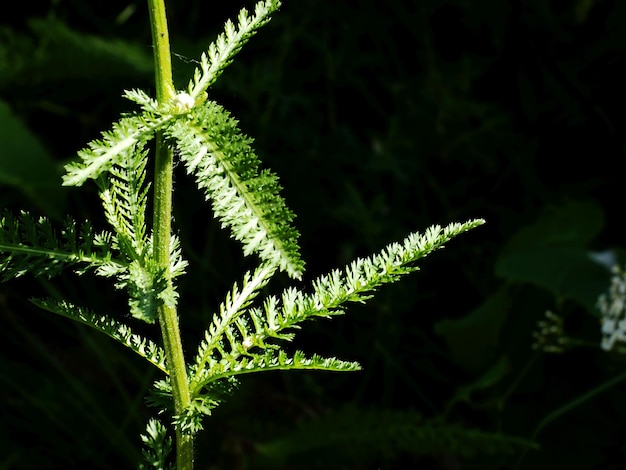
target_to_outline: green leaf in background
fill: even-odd
[[[557,206],[549,206],[536,222],[521,229],[504,247],[495,266],[496,275],[511,282],[526,282],[550,291],[559,301],[572,300],[582,305],[590,312],[594,312],[598,296],[607,288],[609,275],[606,269],[590,258],[588,245],[604,226],[604,215],[600,206],[586,202],[567,202]]]
[[[61,170],[37,138],[11,111],[9,107],[5,102],[0,100],[0,186],[9,185],[20,191],[42,210],[46,214],[55,217],[60,216],[64,206],[64,191],[60,184]]]
[[[144,80],[153,73],[152,57],[150,48],[119,39],[114,39],[82,33],[53,18],[44,19],[35,18],[28,21],[28,34],[17,33],[0,27],[0,91],[4,92],[25,89],[29,90],[50,89],[52,83],[63,83],[55,96],[62,96],[70,89],[73,96],[78,92],[68,86],[69,82],[78,83],[82,80],[90,80],[91,87],[99,90],[112,86],[118,81],[133,80],[135,87],[139,84],[137,80]]]
[[[445,319],[436,323],[434,327],[435,332],[444,339],[455,362],[470,372],[482,371],[492,363],[499,344],[501,329],[507,317],[511,302],[510,297],[506,289],[500,289],[483,303],[464,317],[456,319]]]
[[[455,404],[459,402],[464,402],[478,406],[481,404],[476,401],[475,395],[482,391],[488,390],[498,385],[509,372],[511,368],[510,362],[506,356],[502,356],[484,373],[474,381],[458,388],[448,407],[449,410]]]
[[[380,468],[365,465],[400,455],[447,455],[467,458],[481,454],[495,454],[506,455],[522,449],[536,449],[538,445],[530,440],[504,434],[486,432],[466,428],[454,423],[447,423],[437,419],[425,419],[419,412],[409,409],[400,410],[384,409],[365,409],[354,406],[348,406],[312,420],[303,420],[299,427],[281,436],[256,443],[256,449],[259,460],[264,460],[262,468]],[[331,456],[332,462],[321,462],[323,456]],[[328,453],[327,449],[333,449],[333,453]]]

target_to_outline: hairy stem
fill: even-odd
[[[160,268],[164,270],[167,283],[171,286],[170,259],[171,233],[173,152],[165,143],[162,135],[158,133],[156,141],[155,174],[154,181],[154,230],[153,235],[154,257]],[[190,400],[189,388],[176,308],[164,302],[158,309],[158,317],[162,333],[167,366],[172,385],[175,414],[180,415],[189,406]],[[156,88],[156,98],[161,103],[169,101],[174,97],[169,40],[164,0],[148,0],[154,52]],[[177,426],[176,433],[176,454],[178,470],[193,470],[193,437],[185,433]]]

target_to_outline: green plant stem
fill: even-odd
[[[538,424],[530,438],[531,441],[535,441],[542,430],[547,426],[565,414],[577,408],[613,387],[626,379],[626,372],[622,372],[605,382],[583,394],[575,398],[549,413]],[[529,449],[525,449],[515,464],[514,469],[519,469]]]
[[[172,283],[170,269],[173,152],[166,144],[162,135],[157,135],[156,146],[154,188],[154,226],[153,235],[154,257],[160,269],[164,270],[164,274],[169,288]],[[158,309],[158,316],[163,338],[163,344],[166,355],[166,362],[171,381],[175,415],[181,415],[190,403],[190,394],[176,308],[164,302]],[[165,5],[164,0],[148,0],[154,52],[156,92],[156,96],[159,103],[170,101],[175,93],[172,80],[171,59]],[[176,434],[176,457],[178,470],[191,470],[193,466],[193,436],[184,432],[177,425]]]

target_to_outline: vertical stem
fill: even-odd
[[[172,283],[170,268],[171,227],[172,211],[172,186],[173,152],[165,143],[162,135],[158,133],[156,141],[154,188],[154,224],[153,233],[154,257],[159,267],[165,271],[165,278],[170,288]],[[158,316],[163,338],[167,364],[172,386],[175,414],[181,414],[190,404],[190,393],[176,309],[174,306],[163,303],[158,309]],[[148,0],[154,52],[156,89],[157,100],[161,103],[171,100],[175,93],[172,80],[171,59],[165,5],[164,0]],[[193,437],[185,433],[177,426],[176,433],[176,454],[178,470],[193,470]]]
[[[159,102],[167,101],[174,97],[174,90],[172,76],[170,47],[165,6],[164,0],[148,0],[151,25],[155,70],[156,97]]]

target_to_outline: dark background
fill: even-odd
[[[597,297],[609,287],[610,271],[590,258],[590,253],[607,253],[620,263],[623,259],[623,85],[626,81],[626,5],[616,0],[361,1],[285,0],[281,11],[249,43],[209,93],[237,117],[265,164],[280,176],[286,201],[296,214],[307,272],[304,282],[427,226],[484,217],[488,224],[456,239],[422,263],[422,271],[383,289],[366,305],[355,305],[344,318],[306,324],[292,347],[362,363],[362,373],[282,373],[245,377],[235,395],[205,422],[207,430],[198,440],[198,468],[449,469],[620,469],[626,465],[623,358],[601,350]],[[0,19],[0,206],[14,212],[24,209],[58,220],[66,214],[103,223],[94,184],[78,189],[60,187],[61,167],[132,105],[120,96],[124,88],[150,89],[152,81],[150,34],[145,2],[116,0],[99,7],[95,1],[13,2]],[[148,415],[143,396],[156,376],[140,358],[97,333],[33,308],[26,300],[35,295],[65,296],[94,310],[124,318],[124,298],[109,285],[70,274],[51,281],[26,277],[0,285],[0,468],[133,468]],[[242,259],[239,248],[219,227],[191,181],[178,168],[174,195],[177,227],[191,268],[181,287],[181,321],[188,351],[193,351],[224,293],[254,261]],[[202,51],[246,2],[179,0],[168,5],[177,86],[184,89]],[[566,337],[577,340],[560,355],[533,351],[533,334],[548,309],[563,318]],[[290,280],[279,276],[269,288],[278,293]],[[526,451],[531,438],[541,447]]]

